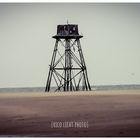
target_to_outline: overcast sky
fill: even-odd
[[[81,40],[82,47],[87,67],[89,79],[91,85],[103,85],[126,84],[140,84],[140,13],[140,4],[94,4],[48,4],[49,3],[41,4],[1,4],[0,5],[0,87],[32,87],[45,86],[46,84],[47,77],[55,41],[52,36],[56,34],[56,26],[59,24],[65,24],[68,18],[69,23],[78,24],[79,26],[79,33],[82,33],[84,36]]]

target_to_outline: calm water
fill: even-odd
[[[99,86],[100,85],[96,86],[92,86],[92,90],[96,91],[101,90],[128,90],[126,89],[130,90],[129,89],[131,90],[140,89],[140,85],[105,85]],[[43,92],[45,91],[45,87],[26,87],[22,88],[0,88],[0,93],[4,93],[11,92],[9,93],[24,92]],[[55,92],[55,88],[51,88],[52,93],[54,90]]]

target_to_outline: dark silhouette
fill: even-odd
[[[57,35],[53,36],[54,39],[56,39],[56,41],[50,66],[47,82],[45,91],[49,92],[51,90],[50,89],[52,78],[55,82],[57,87],[55,91],[70,91],[87,90],[91,90],[91,89],[88,78],[86,66],[82,50],[80,43],[80,38],[84,37],[78,33],[78,25],[74,24],[67,24],[65,25],[58,25],[57,28]]]

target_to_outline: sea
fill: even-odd
[[[95,86],[91,86],[92,91],[96,91],[107,90],[140,90],[140,85],[93,85]],[[33,92],[45,92],[45,87],[17,87],[19,88],[15,87],[13,88],[0,88],[0,93],[16,93],[20,92],[20,93],[24,92],[24,93],[28,92],[26,93]],[[50,92],[54,92],[56,89],[57,88],[53,87],[50,89]]]

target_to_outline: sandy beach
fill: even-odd
[[[116,137],[140,136],[140,90],[116,90],[112,91],[100,91],[82,92],[48,93],[43,92],[37,93],[0,93],[0,137],[37,137],[96,137]],[[85,121],[89,126],[75,126],[76,123],[80,123]],[[56,126],[53,124],[60,124]],[[59,125],[63,123],[63,126]]]

